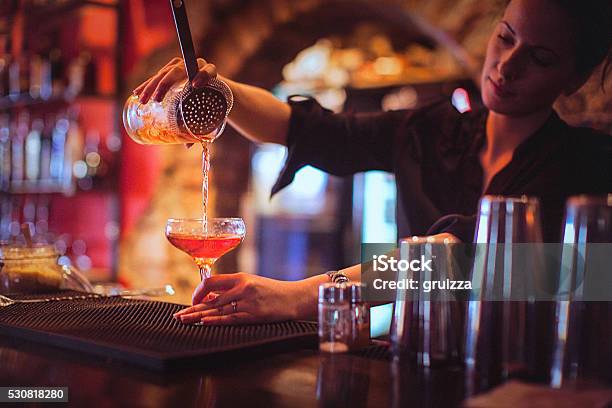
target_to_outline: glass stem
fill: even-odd
[[[211,277],[211,265],[205,264],[201,264],[203,265],[198,265],[200,276],[202,281]]]

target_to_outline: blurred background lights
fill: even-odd
[[[95,152],[89,152],[91,153],[87,153],[85,160],[87,165],[94,168],[99,166],[101,161],[101,157],[100,157],[99,153]]]
[[[418,94],[415,88],[411,86],[405,86],[395,92],[390,93],[384,96],[382,100],[382,109],[385,111],[397,110],[406,109],[413,109],[417,107],[418,101]]]
[[[401,74],[403,68],[401,60],[396,57],[380,57],[375,60],[374,65],[374,69],[377,74],[382,75],[388,75],[388,76]]]
[[[471,111],[471,106],[469,98],[468,93],[464,88],[458,88],[453,91],[451,102],[452,101],[453,106],[461,113],[463,113]]]
[[[73,164],[73,174],[76,178],[81,179],[85,177],[86,177],[87,173],[88,167],[85,161],[79,160]]]

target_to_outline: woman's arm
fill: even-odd
[[[322,284],[330,281],[329,275],[323,274],[322,275],[318,275],[296,282],[301,288],[300,299],[311,299],[308,301],[299,303],[296,312],[296,319],[309,320],[315,320],[317,315],[318,295],[318,287]],[[357,264],[341,270],[349,279],[351,281],[361,281],[361,264]]]
[[[259,143],[271,143],[286,144],[286,138],[290,115],[290,108],[288,104],[279,100],[266,90],[227,79],[219,76],[221,80],[228,84],[234,96],[234,104],[229,117],[230,124],[252,141]],[[160,102],[169,89],[175,84],[187,80],[183,60],[179,58],[175,58],[155,74],[134,90],[134,94],[138,95],[142,104],[146,103],[152,98]],[[212,79],[217,77],[216,67],[200,58],[198,62],[200,69],[192,84],[197,87],[202,87]]]
[[[286,141],[291,110],[288,104],[279,100],[269,92],[261,88],[233,81],[225,78],[220,78],[230,86],[234,96],[234,105],[229,117],[230,124],[244,136],[257,143],[274,143],[286,145]]]
[[[192,323],[201,322],[205,324],[238,324],[292,320],[317,320],[318,292],[318,286],[331,280],[325,273],[295,282],[282,281],[244,273],[231,274],[214,276],[203,281],[196,289],[193,296],[193,305],[175,314],[174,317],[184,323]],[[352,281],[361,281],[361,264],[357,264],[341,270]],[[441,241],[447,240],[451,243],[461,242],[454,236],[446,233],[434,236]],[[208,295],[213,292],[221,292],[217,297]],[[232,302],[236,302],[236,310],[232,307]]]
[[[295,282],[282,281],[244,273],[237,273],[214,276],[203,281],[196,289],[193,296],[193,305],[175,314],[174,317],[184,323],[190,323],[201,322],[205,324],[238,324],[292,320],[317,320],[317,309],[318,289],[319,285],[330,281],[326,273]],[[357,264],[342,270],[352,281],[359,281],[361,265]],[[221,293],[217,296],[208,296],[212,292]],[[232,305],[232,301],[236,302],[236,311]]]
[[[285,176],[284,185],[291,181],[295,172],[304,166],[310,164],[333,175],[346,175],[367,170],[379,170],[392,171],[395,137],[408,117],[412,115],[405,112],[349,113],[335,114],[319,105],[316,101],[307,99],[298,102],[286,103],[279,100],[266,90],[238,82],[219,76],[214,65],[199,58],[199,72],[192,82],[195,87],[204,85],[214,78],[219,77],[228,84],[234,95],[234,106],[229,116],[229,123],[247,138],[257,143],[268,142],[286,145],[291,144],[290,151],[283,175]],[[174,58],[155,75],[133,90],[143,104],[152,99],[160,101],[172,86],[187,79],[182,59]]]

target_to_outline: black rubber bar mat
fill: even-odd
[[[352,353],[358,356],[371,359],[387,361],[391,361],[393,356],[388,346],[373,344],[361,350]]]
[[[252,353],[312,347],[317,346],[317,325],[312,322],[292,321],[266,324],[235,326],[201,326],[185,325],[173,319],[171,315],[185,306],[170,303],[113,297],[10,305],[0,308],[0,334],[78,351],[158,370],[165,370],[220,355],[224,358]],[[55,296],[71,295],[64,292]]]

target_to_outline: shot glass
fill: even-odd
[[[319,326],[318,330],[319,338],[319,347],[320,351],[330,353],[340,353],[347,352],[351,344],[351,329],[352,325],[351,310],[350,289],[344,284],[326,283],[319,286],[318,309],[318,318]]]

